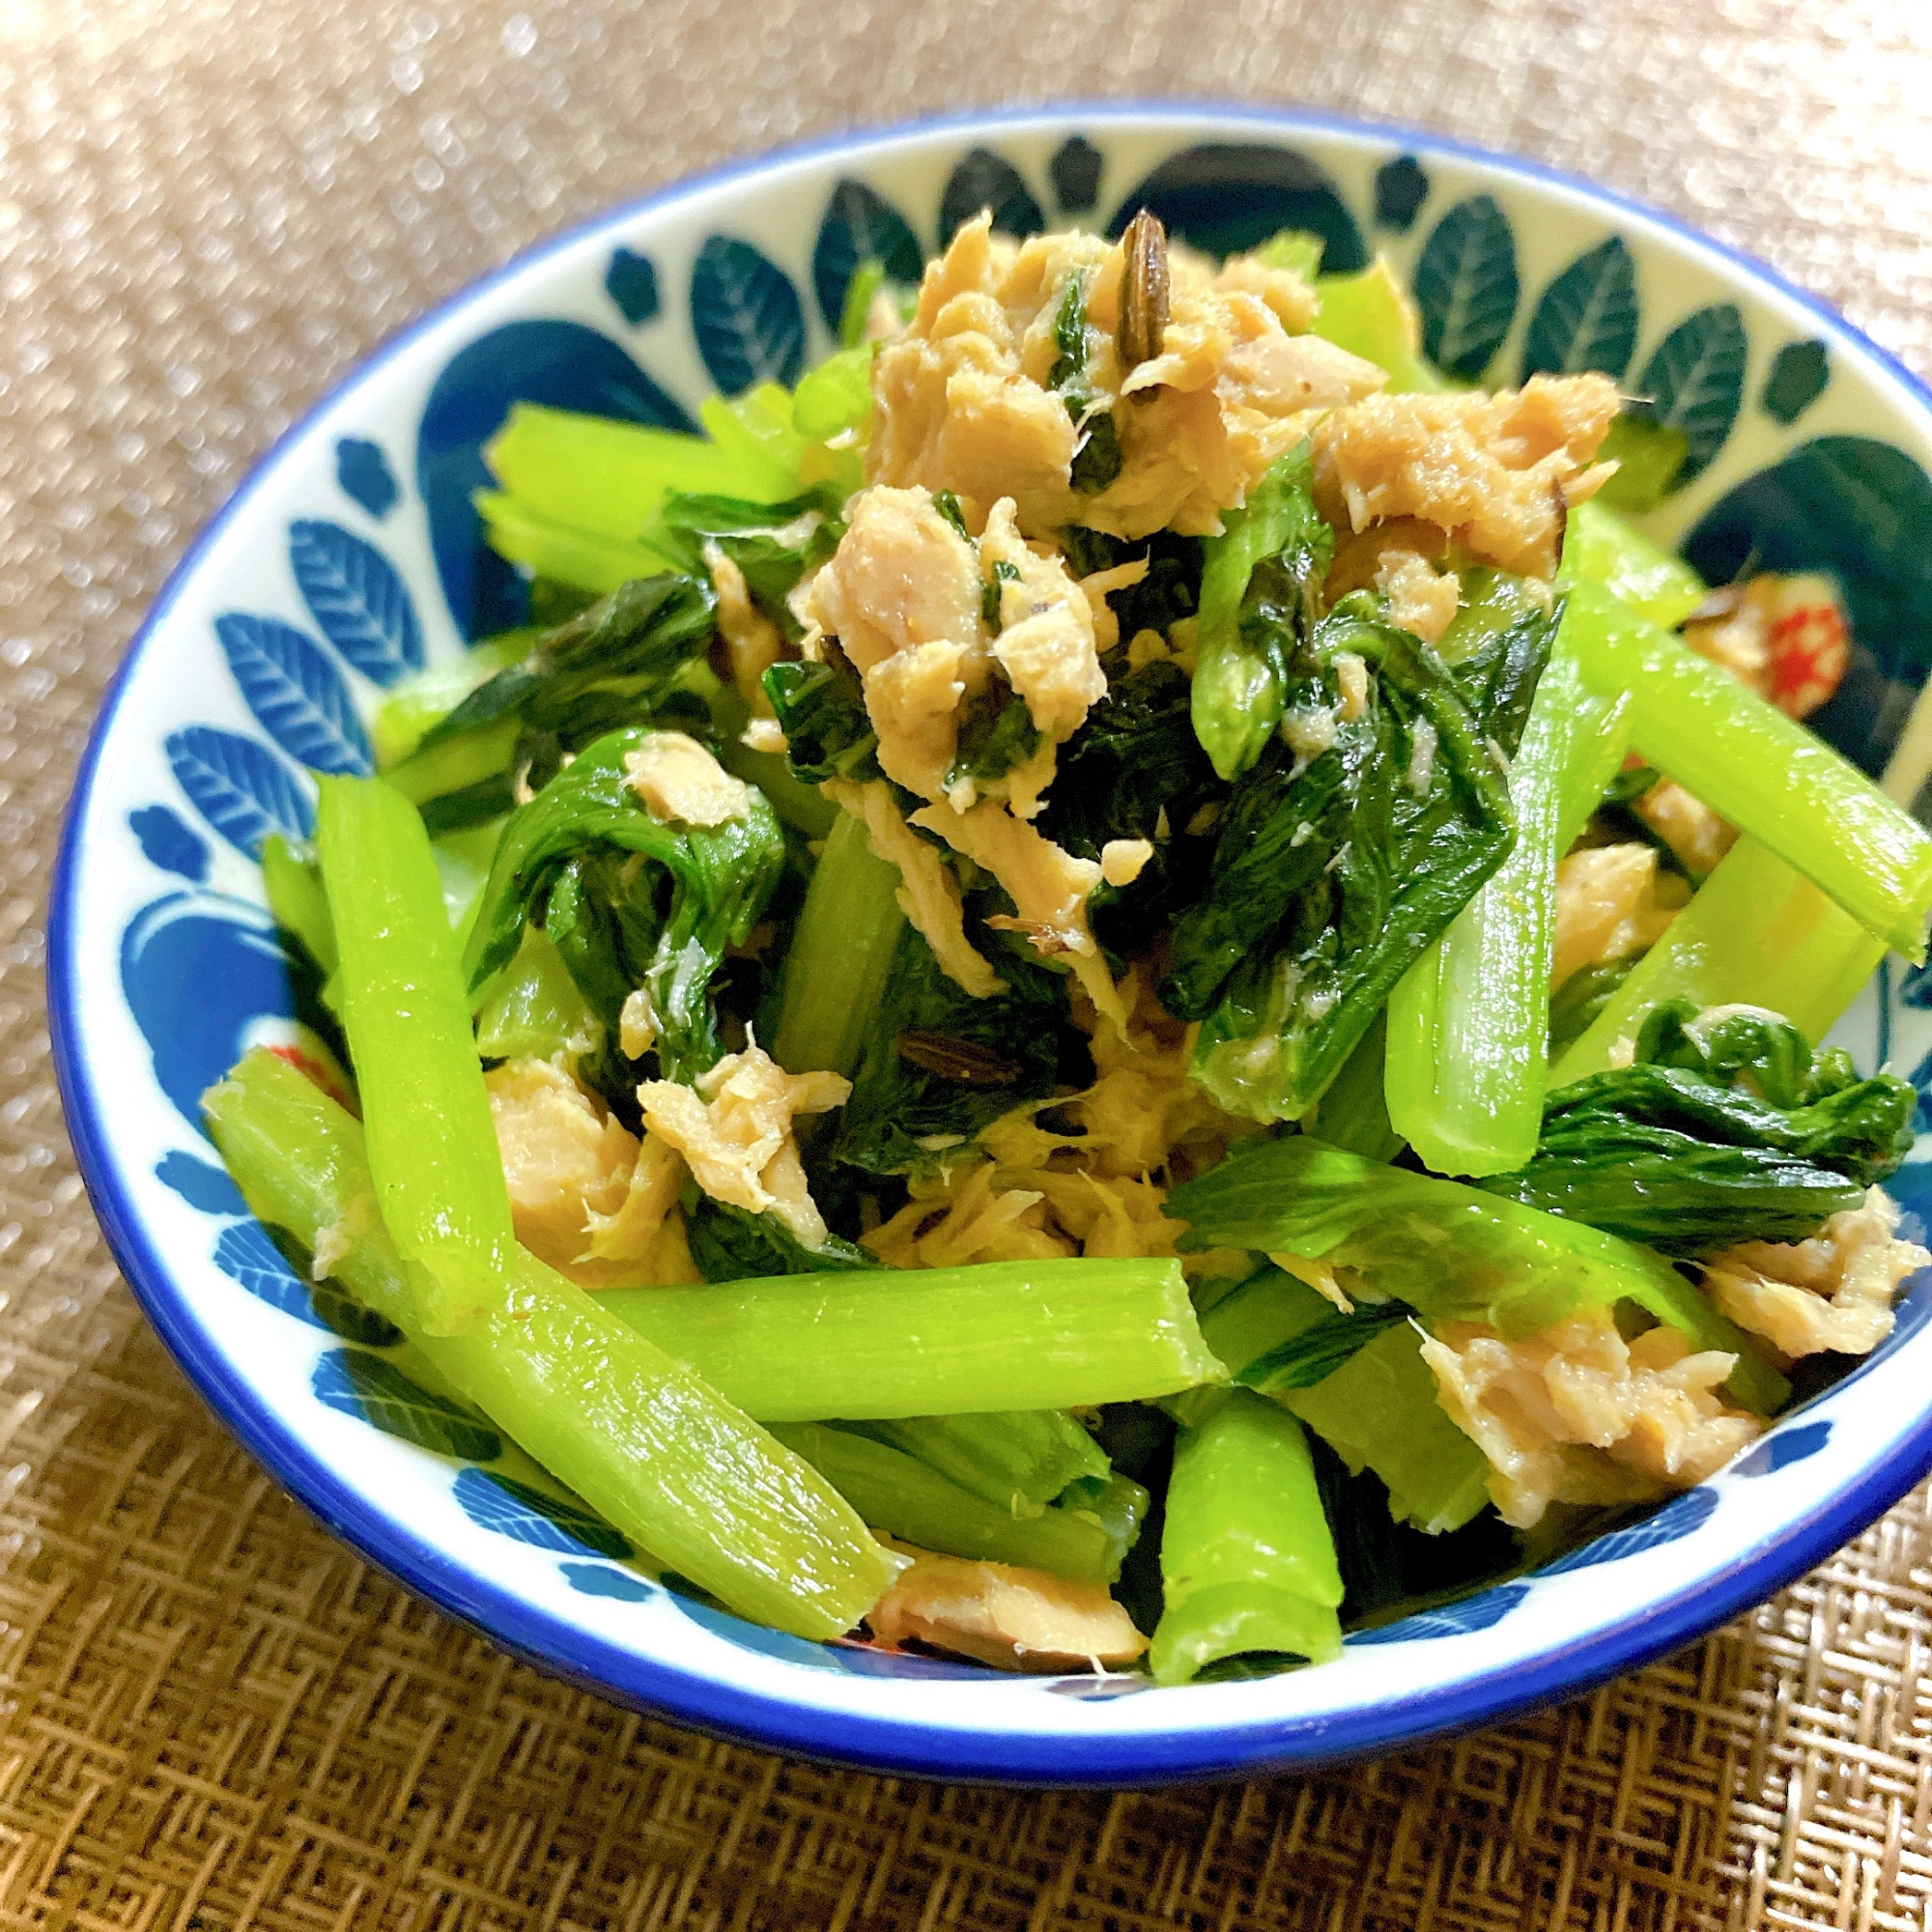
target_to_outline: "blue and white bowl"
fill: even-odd
[[[1689,435],[1691,461],[1651,526],[1721,581],[1743,561],[1832,572],[1848,597],[1859,644],[1846,687],[1818,722],[1867,771],[1886,768],[1932,665],[1932,396],[1841,320],[1757,267],[1650,213],[1544,171],[1416,135],[1293,115],[1097,106],[988,117],[844,139],[716,175],[617,212],[509,264],[384,349],[276,445],[185,560],[135,641],[102,710],[74,792],[49,928],[50,999],[58,1071],[81,1169],[117,1258],[166,1342],[231,1429],[327,1524],[415,1591],[525,1655],[620,1699],[765,1746],[922,1775],[1038,1783],[1153,1783],[1370,1754],[1566,1694],[1679,1646],[1804,1572],[1903,1494],[1932,1461],[1932,1282],[1911,1284],[1889,1344],[1710,1482],[1543,1573],[1351,1639],[1339,1663],[1258,1680],[1155,1690],[1140,1678],[1013,1679],[952,1663],[802,1643],[724,1615],[650,1581],[610,1526],[554,1503],[487,1421],[428,1388],[383,1322],[296,1277],[242,1204],[198,1129],[195,1099],[254,1040],[290,1038],[292,1000],[254,856],[265,834],[309,830],[314,769],[367,770],[366,716],[384,686],[520,616],[524,585],[482,547],[469,494],[485,480],[479,450],[517,398],[684,427],[705,394],[795,376],[825,351],[853,264],[873,253],[908,278],[963,216],[990,204],[1001,226],[1119,226],[1143,200],[1200,248],[1244,248],[1287,225],[1321,232],[1336,270],[1386,254],[1414,288],[1436,360],[1497,386],[1533,368],[1605,368]],[[1932,984],[1898,966],[1882,973],[1838,1034],[1859,1061],[1932,1078]],[[1895,1183],[1909,1209],[1932,1205],[1932,1142]]]

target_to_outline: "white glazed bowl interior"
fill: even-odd
[[[699,181],[610,215],[508,266],[383,350],[275,447],[167,584],[108,698],[76,789],[50,928],[50,994],[61,1080],[82,1170],[115,1252],[153,1321],[220,1415],[295,1495],[387,1572],[517,1651],[627,1701],[776,1747],[917,1774],[1034,1782],[1149,1783],[1370,1753],[1572,1691],[1676,1647],[1804,1571],[1906,1492],[1932,1459],[1932,1293],[1915,1281],[1887,1347],[1706,1485],[1546,1572],[1350,1640],[1338,1663],[1259,1679],[1155,1691],[1142,1678],[1015,1679],[948,1662],[808,1644],[753,1628],[640,1577],[609,1528],[548,1502],[493,1430],[419,1383],[339,1299],[305,1288],[242,1210],[192,1119],[192,1097],[252,1040],[287,1037],[289,991],[250,850],[267,830],[307,826],[310,762],[355,769],[380,689],[413,662],[447,660],[514,604],[518,586],[478,554],[467,496],[482,479],[475,453],[514,395],[676,421],[717,386],[791,374],[831,348],[825,313],[856,253],[936,247],[941,224],[990,200],[1013,223],[1105,225],[1139,191],[1201,245],[1247,245],[1284,224],[1322,229],[1337,268],[1380,250],[1422,291],[1435,352],[1495,385],[1516,381],[1528,354],[1611,367],[1688,431],[1697,472],[1650,521],[1722,576],[1743,557],[1836,572],[1851,598],[1861,646],[1825,728],[1870,770],[1882,769],[1924,676],[1932,579],[1909,548],[1931,526],[1932,404],[1910,378],[1831,314],[1707,241],[1582,185],[1424,137],[1301,117],[1187,108],[1052,109],[845,139]],[[1860,1063],[1926,1076],[1932,989],[1893,961],[1836,1034]],[[1894,1187],[1915,1213],[1932,1199],[1925,1140]]]

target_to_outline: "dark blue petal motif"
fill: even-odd
[[[1792,1427],[1781,1428],[1755,1446],[1734,1465],[1734,1474],[1753,1478],[1775,1473],[1810,1458],[1826,1446],[1832,1431],[1830,1420],[1820,1420]]]
[[[585,1594],[633,1603],[646,1601],[654,1592],[653,1586],[642,1578],[629,1572],[599,1563],[566,1562],[559,1566],[562,1575],[572,1587]]]
[[[258,741],[210,726],[194,725],[174,732],[165,740],[165,752],[177,781],[213,828],[245,856],[256,858],[263,838],[276,832],[293,839],[306,839],[313,828],[313,810],[308,793],[293,772]]]
[[[1417,1612],[1393,1623],[1350,1634],[1345,1641],[1351,1647],[1431,1640],[1491,1629],[1520,1603],[1529,1593],[1527,1584],[1519,1582],[1500,1585],[1443,1607]]]
[[[386,687],[423,665],[423,641],[415,611],[399,573],[379,549],[326,520],[306,520],[292,524],[289,534],[291,566],[298,587],[319,628],[347,661],[374,682]]]
[[[1060,207],[1067,213],[1086,213],[1095,206],[1103,163],[1101,153],[1082,135],[1074,134],[1059,149],[1049,164],[1049,173]]]
[[[1830,380],[1827,345],[1816,339],[1788,343],[1779,350],[1761,393],[1760,403],[1766,413],[1778,422],[1789,426],[1822,394]]]
[[[660,298],[655,267],[649,258],[620,246],[613,251],[605,278],[606,291],[626,321],[636,327],[655,319],[660,310]]]
[[[1313,232],[1324,241],[1323,270],[1350,273],[1367,266],[1368,256],[1359,229],[1332,179],[1312,160],[1292,149],[1255,145],[1205,145],[1187,149],[1157,167],[1120,204],[1108,227],[1117,236],[1143,206],[1160,217],[1170,235],[1207,252],[1223,256],[1255,248],[1285,228]]]
[[[692,322],[700,355],[721,391],[731,397],[767,381],[791,385],[803,369],[806,335],[805,320],[799,295],[787,275],[749,242],[716,234],[703,242],[694,266],[691,292]]]
[[[943,193],[938,233],[942,245],[949,243],[960,225],[990,210],[993,229],[1019,239],[1044,230],[1046,217],[1022,176],[1007,159],[982,146],[972,150],[955,165]]]
[[[123,934],[120,964],[123,986],[131,1012],[150,1048],[158,1084],[185,1120],[200,1127],[200,1096],[239,1061],[260,1022],[291,1016],[295,1003],[285,955],[270,922],[257,908],[197,893],[176,893],[152,903],[136,915]]]
[[[469,1467],[459,1474],[453,1491],[459,1504],[473,1522],[531,1546],[573,1556],[599,1555],[623,1560],[634,1552],[624,1535],[580,1503],[562,1500],[504,1475]]]
[[[232,671],[251,711],[277,745],[299,764],[326,773],[366,775],[372,768],[369,741],[339,673],[318,645],[298,629],[271,617],[231,611],[215,617],[214,630]]]
[[[1633,258],[1621,238],[1612,236],[1570,264],[1546,289],[1531,318],[1526,334],[1522,369],[1523,380],[1539,373],[1575,374],[1595,369],[1621,380],[1634,355],[1639,317]]]
[[[211,855],[206,841],[167,807],[159,805],[138,809],[129,813],[128,822],[147,859],[157,867],[199,884],[206,878]]]
[[[1378,171],[1375,182],[1376,220],[1378,225],[1400,233],[1407,233],[1429,193],[1429,177],[1419,161],[1414,156],[1402,156],[1387,162]]]
[[[224,1171],[191,1154],[173,1150],[156,1162],[156,1177],[193,1207],[208,1214],[240,1217],[248,1211],[237,1186]]]
[[[338,484],[345,494],[376,521],[384,520],[399,499],[400,491],[381,445],[369,440],[344,437],[336,443],[336,471]]]
[[[493,484],[481,453],[518,401],[690,433],[696,427],[686,412],[610,337],[576,322],[526,319],[493,329],[458,353],[438,377],[424,410],[416,444],[416,470],[445,603],[461,635],[472,640],[523,623],[528,614],[528,587],[512,566],[487,547],[472,497]]]
[[[1681,1540],[1697,1530],[1710,1519],[1717,1506],[1717,1492],[1708,1486],[1700,1486],[1677,1497],[1641,1521],[1608,1533],[1544,1566],[1539,1575],[1548,1576],[1606,1564]]]
[[[833,190],[814,243],[812,270],[815,294],[828,327],[836,332],[839,328],[851,276],[862,262],[875,258],[893,281],[916,287],[923,272],[923,257],[917,236],[901,213],[867,185],[850,178],[839,181]]]

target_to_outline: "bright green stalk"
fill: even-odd
[[[1611,781],[1621,770],[1629,749],[1631,700],[1628,694],[1605,695],[1585,687],[1578,692],[1578,727],[1569,733],[1557,787],[1559,806],[1555,846],[1560,862],[1603,802]]]
[[[887,1443],[820,1423],[777,1425],[773,1433],[824,1476],[872,1528],[936,1553],[1005,1564],[1104,1584],[1119,1574],[1113,1540],[1094,1518],[1053,1510],[1021,1519],[955,1485],[922,1461]]]
[[[798,384],[793,401],[793,421],[802,436],[820,442],[848,430],[863,429],[871,410],[870,372],[875,350],[871,344],[844,348],[806,375]]]
[[[1606,1008],[1553,1066],[1549,1083],[1555,1088],[1607,1068],[1616,1042],[1635,1039],[1646,1014],[1666,1000],[1689,999],[1698,1006],[1749,1005],[1782,1014],[1812,1040],[1822,1039],[1876,970],[1887,946],[1764,845],[1747,837],[1734,846],[1613,996]]]
[[[433,1333],[450,1333],[503,1306],[516,1250],[503,1170],[471,1029],[469,1000],[430,842],[414,807],[381,780],[323,777],[319,788],[317,846],[338,948],[342,1018],[359,1089],[378,1205],[397,1248],[412,1267],[421,1325]]]
[[[1560,584],[1590,583],[1619,598],[1654,625],[1672,630],[1708,596],[1707,586],[1692,567],[1660,546],[1604,504],[1591,500],[1571,508],[1566,523]]]
[[[1162,1397],[1222,1377],[1221,1364],[1205,1346],[1178,1264],[1167,1261],[1071,1259],[924,1270],[808,1274],[684,1288],[603,1290],[599,1301],[677,1358],[690,1362],[737,1405],[763,1421],[888,1418],[982,1412],[1004,1404],[1033,1410]]]
[[[1277,459],[1249,493],[1243,507],[1222,513],[1223,534],[1206,540],[1197,627],[1196,667],[1192,683],[1191,715],[1197,736],[1222,779],[1232,779],[1252,765],[1280,721],[1285,700],[1279,674],[1265,653],[1243,641],[1239,611],[1257,565],[1293,547],[1305,574],[1325,573],[1334,539],[1315,510],[1312,496],[1313,458],[1305,440]]]
[[[313,860],[299,855],[282,836],[271,834],[263,842],[261,857],[265,892],[270,912],[279,926],[298,937],[326,976],[335,973],[338,955],[327,895]]]
[[[1036,1516],[1073,1483],[1083,1479],[1106,1482],[1109,1461],[1079,1422],[1063,1410],[1035,1410],[923,1416],[851,1424],[853,1430],[917,1458],[970,1493],[1012,1516]]]
[[[1870,931],[1918,962],[1925,958],[1925,920],[1932,907],[1932,838],[1837,752],[1719,667],[1594,584],[1578,582],[1570,591],[1571,633],[1586,678],[1601,690],[1632,694],[1632,734],[1640,752],[1719,814],[1753,836],[1823,889]]]
[[[527,628],[498,634],[472,646],[461,659],[433,665],[389,688],[379,704],[369,725],[378,764],[385,773],[412,753],[427,731],[474,690],[506,667],[524,661],[541,632]]]
[[[815,785],[795,776],[783,754],[753,752],[740,742],[733,727],[719,722],[730,733],[716,753],[724,769],[761,791],[781,822],[813,840],[827,838],[843,814]]]
[[[1347,1320],[1314,1289],[1276,1268],[1255,1273],[1203,1317],[1203,1334],[1236,1378],[1280,1402],[1339,1453],[1353,1472],[1368,1467],[1386,1485],[1393,1516],[1431,1535],[1461,1528],[1486,1505],[1488,1463],[1479,1448],[1456,1427],[1438,1402],[1433,1375],[1420,1356],[1420,1335],[1408,1321],[1384,1326],[1338,1366],[1307,1386],[1279,1385],[1267,1372],[1269,1355],[1310,1331]],[[1212,1402],[1213,1391],[1202,1391],[1200,1401]]]
[[[593,1051],[604,1037],[604,1028],[585,1001],[554,945],[538,925],[526,926],[516,956],[487,987],[476,1016],[476,1041],[478,1053],[492,1059],[529,1057],[548,1059],[558,1053],[582,1055]]]
[[[1458,1319],[1487,1321],[1511,1340],[1541,1330],[1576,1313],[1630,1300],[1686,1335],[1698,1350],[1719,1350],[1739,1357],[1728,1385],[1739,1400],[1768,1414],[1790,1391],[1747,1338],[1661,1256],[1595,1229],[1434,1177],[1379,1166],[1305,1136],[1240,1142],[1216,1169],[1172,1193],[1166,1211],[1189,1223],[1182,1248],[1233,1247],[1325,1262],[1359,1271],[1378,1296],[1412,1306],[1428,1325]]]
[[[590,534],[632,543],[656,516],[671,491],[779,501],[793,492],[791,484],[767,497],[758,487],[769,468],[706,439],[622,421],[519,403],[484,453],[500,489],[550,522]]]
[[[1152,1501],[1147,1489],[1117,1470],[1102,1477],[1080,1477],[1056,1500],[1055,1514],[1077,1516],[1098,1526],[1106,1538],[1108,1550],[1103,1573],[1110,1582],[1118,1578],[1125,1556],[1137,1542]]]
[[[760,502],[781,502],[797,495],[801,487],[800,468],[807,441],[794,425],[792,397],[776,383],[766,383],[730,401],[713,396],[700,405],[699,417],[717,448],[735,464],[750,487],[714,492]],[[697,485],[678,486],[698,495]]]
[[[854,1075],[884,999],[892,963],[905,921],[898,899],[898,868],[873,852],[863,821],[841,810],[813,871],[786,956],[780,1017],[770,1050],[781,1065],[795,1073],[819,1069]]]
[[[1358,273],[1321,275],[1316,282],[1321,307],[1310,331],[1387,371],[1389,393],[1444,393],[1463,387],[1433,366],[1421,353],[1412,304],[1394,277],[1386,262],[1381,259]]]
[[[483,491],[473,498],[493,549],[501,556],[537,574],[603,595],[629,581],[660,575],[677,567],[673,560],[651,544],[631,536],[617,537],[579,528],[549,515],[519,495]]]
[[[384,781],[417,806],[498,777],[504,778],[504,810],[509,807],[509,766],[517,743],[518,725],[515,718],[505,718],[491,725],[444,741],[402,758],[384,772]],[[439,720],[427,720],[422,727],[426,730]]]
[[[1481,1175],[1512,1171],[1532,1157],[1538,1142],[1547,1071],[1555,887],[1564,784],[1578,737],[1597,733],[1580,671],[1561,631],[1540,680],[1508,782],[1519,825],[1517,841],[1503,864],[1398,984],[1388,1004],[1386,1094],[1391,1126],[1437,1173]]]
[[[1299,1424],[1279,1406],[1242,1388],[1228,1391],[1196,1427],[1182,1429],[1177,1442],[1161,1546],[1164,1607],[1148,1661],[1160,1684],[1184,1684],[1216,1661],[1244,1654],[1288,1654],[1322,1662],[1341,1655],[1338,1612],[1344,1590],[1311,1457]]]
[[[313,1249],[326,1233],[349,1243],[330,1272],[347,1289],[400,1325],[435,1370],[558,1479],[661,1563],[691,1578],[741,1615],[810,1638],[831,1638],[856,1626],[891,1580],[896,1565],[823,1478],[677,1363],[616,1320],[597,1299],[519,1251],[514,1313],[497,1313],[464,1335],[435,1334],[418,1321],[413,1278],[372,1210],[373,1184],[356,1122],[285,1063],[256,1051],[204,1100],[210,1130],[253,1210]]]
[[[1406,1143],[1392,1127],[1385,1092],[1387,1032],[1386,1009],[1373,1022],[1303,1123],[1305,1129],[1335,1145],[1373,1160],[1393,1161]]]

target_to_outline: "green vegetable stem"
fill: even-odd
[[[1249,1654],[1289,1655],[1322,1662],[1341,1655],[1339,1610],[1344,1589],[1308,1447],[1298,1421],[1275,1405],[1243,1388],[1226,1392],[1197,1424],[1182,1429],[1176,1445],[1160,1550],[1164,1606],[1148,1661],[1158,1684],[1183,1684],[1221,1660]]]
[[[504,1309],[515,1247],[503,1171],[470,1024],[458,952],[429,840],[415,809],[382,780],[326,777],[320,781],[317,848],[340,961],[336,980],[342,1020],[357,1075],[377,1203],[413,1285],[417,1324],[434,1333],[449,1333]]]
[[[619,1321],[608,1306],[519,1250],[515,1264],[514,1312],[495,1312],[463,1335],[437,1333],[420,1321],[413,1276],[370,1207],[374,1185],[356,1122],[286,1063],[258,1050],[204,1098],[208,1126],[252,1209],[309,1247],[346,1242],[331,1275],[404,1330],[439,1373],[558,1479],[664,1565],[689,1577],[739,1614],[808,1638],[828,1639],[857,1626],[899,1567],[826,1480],[683,1366]]]
[[[1037,1410],[911,1417],[845,1425],[919,1459],[969,1492],[1013,1516],[1034,1516],[1076,1481],[1108,1478],[1109,1461],[1078,1420],[1063,1410]]]

